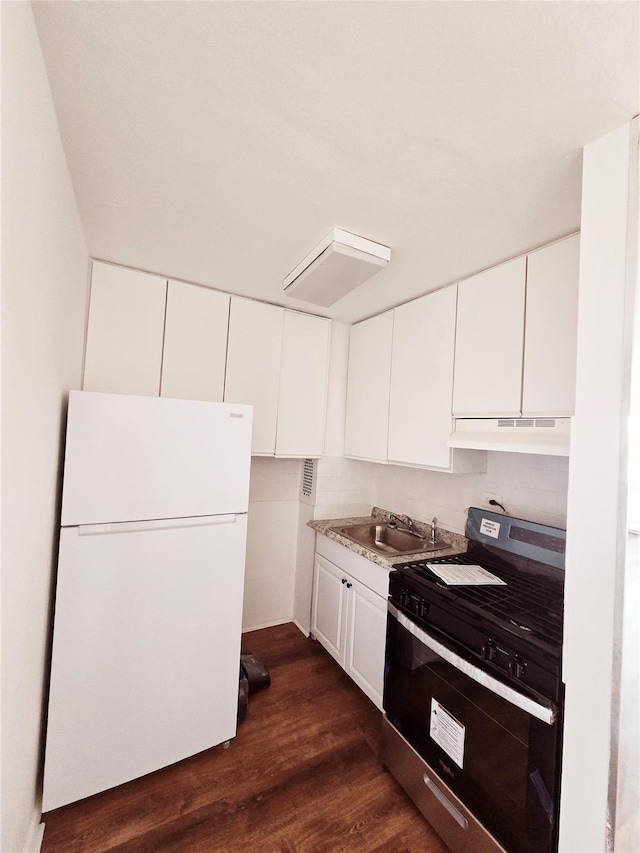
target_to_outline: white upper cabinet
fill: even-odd
[[[90,391],[159,396],[167,281],[162,277],[95,261],[92,266],[91,291],[83,388]]]
[[[458,305],[453,412],[456,417],[567,417],[574,412],[579,267],[579,235],[573,235],[466,280],[458,285]]]
[[[275,452],[276,456],[312,458],[321,456],[323,451],[325,427],[330,337],[331,324],[328,319],[285,310],[284,319]]]
[[[528,255],[522,414],[526,416],[572,415],[574,411],[577,334],[577,319],[579,268],[579,235],[575,235],[538,250]]]
[[[252,455],[273,455],[275,450],[284,314],[284,308],[237,297],[231,297],[231,302],[224,401],[229,402],[254,404]]]
[[[387,449],[392,338],[393,334],[393,310],[353,325],[351,330],[349,354],[345,436],[345,456],[377,461],[387,461]]]
[[[83,389],[104,392],[250,404],[254,405],[252,454],[287,457],[320,457],[323,452],[327,403],[331,321],[202,287],[104,263],[94,260]]]
[[[446,469],[450,467],[452,451],[446,446],[452,430],[451,406],[453,383],[456,316],[456,285],[429,294],[395,309],[394,315],[390,394],[388,454],[389,461]]]
[[[219,402],[223,401],[230,298],[227,294],[177,281],[169,281],[168,285],[161,387],[161,396],[187,399]]]
[[[457,417],[478,417],[519,416],[521,411],[526,267],[526,257],[522,256],[469,278],[458,285],[458,306],[455,357],[453,412]]]

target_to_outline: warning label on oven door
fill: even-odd
[[[433,697],[431,703],[430,728],[430,736],[460,768],[463,768],[465,727]]]

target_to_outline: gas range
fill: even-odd
[[[466,521],[467,553],[397,564],[391,574],[387,617],[382,760],[454,853],[557,853],[563,710],[563,686],[561,677],[565,531],[472,507]]]
[[[418,624],[465,649],[481,667],[506,683],[516,685],[518,689],[555,702],[560,701],[562,693],[561,669],[562,647],[565,531],[472,507],[468,514],[466,533],[469,543],[468,552],[430,560],[424,559],[396,564],[390,576],[390,600]],[[498,585],[448,585],[431,568],[476,565],[505,582]]]

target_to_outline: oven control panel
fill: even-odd
[[[526,675],[527,665],[526,661],[519,655],[513,653],[509,650],[502,647],[492,639],[488,639],[481,647],[481,657],[488,662],[492,663],[500,669],[508,673],[514,678],[520,680],[524,679]]]
[[[554,702],[561,701],[564,693],[561,670],[562,586],[545,574],[533,577],[513,567],[500,566],[503,585],[481,586],[447,586],[440,583],[424,560],[395,565],[389,576],[389,600],[410,619],[456,654],[508,684]],[[478,557],[462,554],[440,559],[465,565]]]
[[[390,584],[390,599],[409,617],[415,619],[416,623],[448,644],[452,642],[460,654],[465,649],[471,663],[475,659],[476,665],[484,660],[487,672],[501,673],[510,682],[516,682],[539,691],[544,687],[545,681],[540,682],[539,667],[527,660],[522,649],[515,648],[504,638],[489,635],[480,625],[474,626],[452,615],[441,603],[433,601],[396,577],[392,577]]]
[[[399,598],[399,604],[406,610],[420,618],[427,618],[429,611],[429,602],[421,596],[408,589],[405,588],[400,591]]]

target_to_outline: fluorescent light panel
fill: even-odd
[[[390,248],[339,229],[333,229],[304,259],[284,280],[284,289],[287,295],[308,302],[325,307],[330,306],[386,266],[390,259],[391,253]]]

